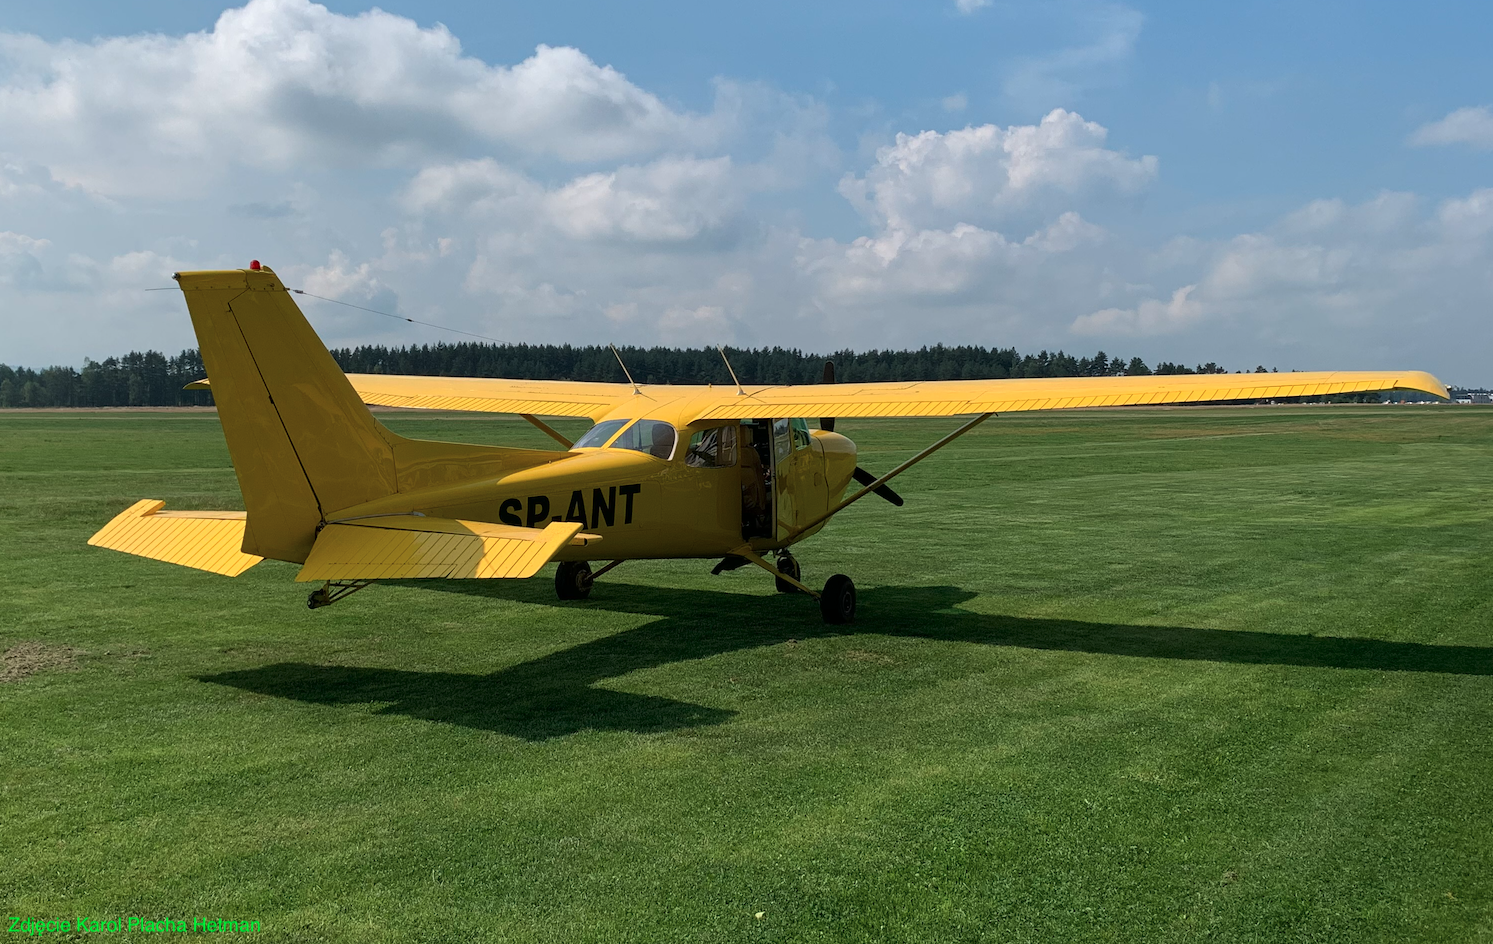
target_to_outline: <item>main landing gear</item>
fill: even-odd
[[[816,593],[801,581],[801,566],[787,550],[778,552],[775,565],[747,548],[742,548],[727,557],[711,572],[715,574],[736,569],[746,563],[753,563],[772,574],[778,593],[804,593],[818,600],[823,621],[834,626],[853,623],[856,614],[857,598],[854,584],[850,577],[840,574],[832,575],[826,583],[822,592]]]
[[[555,587],[558,598],[564,600],[573,600],[586,599],[589,595],[595,580],[588,562],[581,562],[563,562],[559,564],[555,576]]]

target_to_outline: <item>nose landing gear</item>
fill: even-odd
[[[775,585],[777,593],[796,593],[801,591],[793,581],[798,581],[801,577],[801,569],[799,563],[790,553],[784,551],[777,555],[777,569],[783,576],[775,576]],[[785,581],[784,576],[792,578]]]
[[[822,617],[825,623],[833,625],[841,625],[853,623],[856,611],[856,590],[851,578],[842,574],[836,574],[829,578],[820,596],[819,602]]]
[[[777,553],[776,567],[746,545],[734,551],[732,555],[750,561],[773,575],[778,593],[804,593],[819,602],[822,618],[829,625],[844,625],[853,623],[856,612],[856,590],[851,578],[842,574],[830,576],[822,592],[816,592],[802,582],[800,566],[795,558],[785,551]]]

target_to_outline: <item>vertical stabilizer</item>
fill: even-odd
[[[310,551],[318,525],[336,512],[398,491],[392,444],[398,439],[374,419],[276,275],[267,268],[247,270],[184,272],[175,275],[185,296],[247,511],[243,552],[273,559],[303,562]]]

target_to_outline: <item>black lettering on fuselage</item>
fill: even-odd
[[[621,495],[625,496],[624,524],[628,524],[632,523],[634,510],[633,499],[641,490],[641,484],[634,484],[630,485],[621,486],[618,490]]]
[[[549,496],[544,495],[505,499],[499,504],[498,517],[503,524],[528,528],[544,527],[547,522],[569,521],[587,524],[588,512],[583,489],[572,490],[565,516],[550,515],[552,505]],[[642,490],[641,483],[619,486],[608,486],[605,492],[600,488],[593,488],[589,514],[589,523],[592,528],[615,525],[619,493],[623,498],[623,524],[632,524],[635,512],[634,499]],[[526,521],[520,517],[521,512],[525,514]]]
[[[523,527],[523,522],[519,515],[522,509],[522,504],[519,499],[511,498],[502,502],[499,508],[499,518],[501,523],[519,527]]]
[[[583,493],[581,490],[574,490],[564,520],[585,523],[587,519]]]
[[[541,496],[528,497],[527,516],[527,526],[532,528],[548,517],[550,506],[548,496]]]
[[[604,497],[600,488],[593,489],[592,508],[590,526],[594,528],[598,527],[601,520],[605,520],[606,525],[613,526],[615,521],[615,511],[617,492],[616,485],[608,488],[608,494]]]

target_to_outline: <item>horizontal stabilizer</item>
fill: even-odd
[[[229,511],[163,511],[164,501],[142,499],[118,515],[89,539],[88,544],[228,576],[236,576],[263,560],[259,557],[241,551],[246,524],[246,513]]]
[[[581,522],[555,522],[542,529],[415,515],[383,515],[329,524],[322,529],[296,580],[300,581],[429,578],[522,578],[532,576],[563,547],[600,540],[598,535],[581,533]]]

